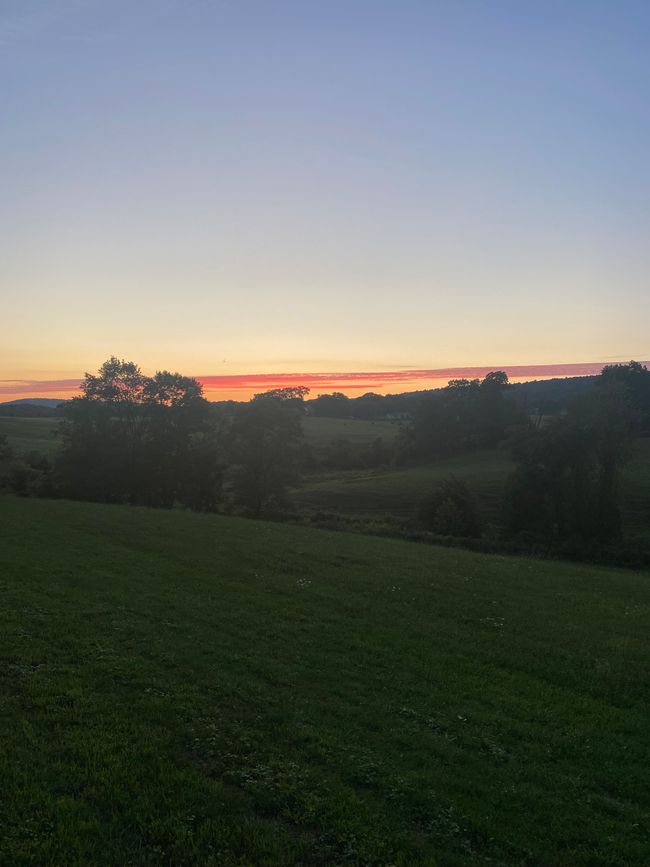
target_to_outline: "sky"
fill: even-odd
[[[166,368],[201,378],[210,397],[246,396],[278,382],[310,384],[314,391],[398,391],[440,383],[450,371],[506,369],[517,379],[576,373],[605,362],[650,358],[650,4],[633,0],[490,0],[8,0],[0,0],[0,400],[39,394],[68,396],[86,371],[95,371],[111,354],[137,361],[147,373]]]

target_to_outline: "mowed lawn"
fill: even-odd
[[[427,865],[534,865],[538,867],[626,867],[649,864],[649,768],[650,575],[646,574],[491,555],[216,516],[0,497],[1,665],[0,864],[14,865]]]

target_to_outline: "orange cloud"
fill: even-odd
[[[387,393],[439,387],[446,384],[449,379],[482,377],[492,370],[505,369],[512,381],[519,381],[599,374],[604,362],[582,363],[531,365],[516,365],[498,364],[481,366],[370,372],[339,372],[201,375],[197,377],[204,387],[206,395],[212,399],[231,399],[246,400],[254,393],[285,386],[302,385],[309,387],[315,393],[337,390],[354,396],[369,391]],[[0,394],[9,400],[23,397],[52,396],[67,398],[79,393],[81,379],[26,380],[0,380]]]

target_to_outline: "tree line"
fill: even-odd
[[[60,446],[51,460],[35,451],[10,465],[4,479],[13,491],[21,495],[58,496],[82,500],[169,508],[177,505],[200,511],[215,511],[225,507],[255,516],[280,508],[286,497],[286,487],[296,479],[302,432],[299,407],[300,391],[289,389],[257,396],[248,404],[239,404],[234,414],[224,417],[215,412],[203,394],[202,385],[195,379],[164,370],[147,377],[135,363],[110,357],[95,374],[85,374],[80,396],[67,401],[62,409],[63,418],[59,428]],[[0,456],[6,466],[12,456],[5,440]]]
[[[508,449],[515,464],[504,490],[499,533],[526,545],[547,547],[567,543],[617,545],[624,539],[619,499],[619,474],[633,437],[650,435],[650,372],[638,362],[605,366],[592,389],[580,391],[564,412],[546,417],[530,412],[510,395],[512,388],[504,371],[493,371],[482,379],[451,380],[446,388],[421,395],[409,421],[402,426],[394,444],[378,438],[355,451],[344,439],[334,441],[318,454],[304,442],[302,421],[308,389],[303,387],[276,389],[221,410],[207,401],[198,380],[164,370],[147,377],[135,363],[112,357],[94,374],[85,374],[80,395],[61,407],[60,447],[51,459],[35,451],[15,461],[6,441],[0,438],[0,475],[14,493],[171,508],[177,505],[200,511],[226,511],[253,516],[287,514],[289,489],[305,470],[368,468],[420,464],[496,446]],[[422,502],[412,504],[420,526],[440,536],[478,539],[484,531],[473,493],[460,479],[447,478]],[[319,395],[318,400],[342,404],[344,395]]]

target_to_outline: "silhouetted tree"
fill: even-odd
[[[503,440],[508,430],[525,417],[521,406],[505,398],[505,392],[508,387],[508,376],[502,371],[495,371],[487,374],[483,380],[451,379],[447,387],[431,394],[422,399],[411,424],[400,432],[397,449],[405,458],[433,459],[479,448],[493,447]]]
[[[554,420],[544,427],[520,431],[513,443],[513,453],[517,466],[509,481],[506,494],[506,526],[515,534],[545,542],[569,540],[615,542],[622,537],[621,517],[618,505],[618,470],[625,457],[629,431],[625,407],[625,397],[621,389],[610,388],[593,395],[586,395],[578,400],[566,417]]]
[[[339,392],[335,392],[331,394],[321,394],[309,404],[312,414],[319,417],[346,418],[350,418],[350,399],[344,394]]]
[[[300,413],[291,405],[271,397],[261,396],[239,407],[234,416],[226,435],[226,450],[232,464],[232,479],[235,502],[249,514],[256,517],[273,509],[284,502],[288,485],[296,481],[301,453],[301,443],[303,434]]]
[[[596,381],[596,385],[600,393],[620,389],[627,408],[627,414],[630,426],[634,432],[644,435],[650,434],[650,372],[644,364],[634,361],[624,364],[606,365]]]
[[[440,481],[435,492],[421,502],[418,512],[420,522],[428,529],[438,534],[469,538],[475,538],[480,536],[480,529],[477,506],[474,496],[466,483],[453,475]]]
[[[113,357],[102,365],[97,375],[86,374],[81,397],[69,401],[64,408],[65,420],[62,427],[62,446],[58,467],[62,488],[68,496],[110,502],[128,502],[170,507],[175,501],[184,502],[187,494],[187,480],[194,475],[193,461],[206,458],[204,440],[209,431],[209,407],[202,395],[202,388],[196,380],[166,371],[157,372],[153,377],[145,376],[137,365]]]
[[[273,399],[283,403],[291,405],[297,408],[302,408],[306,396],[310,393],[310,389],[305,386],[293,386],[273,389],[266,392],[255,394],[253,400],[264,399]]]

